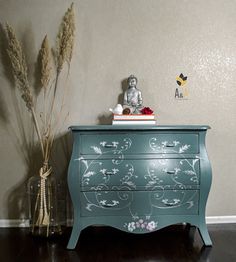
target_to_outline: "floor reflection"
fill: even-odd
[[[212,247],[204,247],[198,232],[195,228],[182,225],[177,226],[171,226],[149,234],[132,234],[124,232],[108,227],[89,227],[82,232],[76,248],[72,253],[74,257],[70,257],[71,261],[78,261],[85,262],[96,261],[107,262],[105,261],[113,262],[117,261],[128,262],[152,262],[169,261],[173,262],[175,261],[179,262],[184,261],[208,261],[209,255]]]

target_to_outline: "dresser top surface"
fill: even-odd
[[[179,131],[183,130],[188,131],[205,131],[211,128],[207,125],[79,125],[75,126],[70,126],[69,128],[73,131],[100,131],[105,130],[109,131],[114,130],[152,130],[152,131],[157,130],[173,130]]]

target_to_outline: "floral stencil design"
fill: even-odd
[[[198,158],[188,159],[183,154],[181,159],[169,159],[161,158],[150,161],[142,159],[145,170],[136,170],[141,165],[136,165],[137,162],[133,162],[126,157],[124,152],[130,148],[132,144],[132,140],[128,137],[120,141],[101,141],[100,143],[90,146],[97,155],[94,159],[86,159],[82,156],[76,160],[80,160],[82,173],[81,180],[81,186],[85,187],[85,191],[90,190],[94,191],[94,194],[83,192],[87,205],[86,209],[91,212],[99,208],[113,207],[113,210],[125,210],[129,211],[134,221],[125,224],[129,232],[136,231],[153,231],[157,226],[157,222],[153,221],[144,220],[133,217],[134,209],[132,202],[135,201],[135,194],[133,190],[138,190],[140,185],[145,187],[149,192],[147,205],[149,206],[148,214],[152,215],[153,208],[167,209],[183,207],[189,209],[196,206],[194,198],[197,194],[196,190],[187,190],[199,184],[199,164],[200,160]],[[168,141],[162,140],[152,137],[149,141],[149,146],[154,150],[162,150],[163,154],[167,150],[178,154],[187,152],[191,146],[172,139]],[[115,156],[111,158],[106,158],[106,154]],[[106,191],[111,193],[105,195]]]
[[[154,137],[150,139],[149,144],[150,148],[154,151],[162,151],[164,154],[167,150],[175,153],[184,153],[189,150],[191,146],[187,144],[183,145],[182,146],[180,141],[173,140],[175,141],[157,141],[159,140],[155,137]],[[169,149],[172,148],[171,150]]]
[[[157,227],[158,222],[146,220],[140,219],[136,220],[138,221],[132,221],[124,224],[124,227],[127,228],[129,232],[134,232],[136,230],[146,231],[150,232],[155,230]]]
[[[148,167],[147,174],[144,175],[144,177],[147,181],[146,188],[149,189],[153,189],[158,187],[158,189],[163,190],[165,189],[166,181],[169,181],[169,184],[176,186],[180,189],[185,189],[186,185],[183,182],[185,177],[185,181],[189,181],[188,184],[188,188],[191,188],[191,185],[197,185],[199,182],[199,163],[200,163],[199,159],[183,159],[179,160],[159,159],[161,160],[155,161]]]

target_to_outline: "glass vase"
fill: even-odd
[[[29,179],[27,187],[28,187],[29,211],[29,223],[30,233],[34,236],[45,237],[47,238],[60,235],[62,234],[62,228],[60,223],[58,207],[58,202],[60,199],[58,196],[58,186],[59,184],[53,174],[46,177],[42,177],[39,175],[34,176]]]

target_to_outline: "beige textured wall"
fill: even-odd
[[[66,134],[68,125],[106,123],[109,119],[108,108],[114,106],[122,92],[122,81],[132,73],[139,78],[138,86],[142,91],[145,105],[152,107],[158,115],[158,124],[206,124],[212,127],[207,136],[207,146],[213,169],[213,182],[207,209],[207,216],[236,215],[236,206],[234,200],[236,196],[235,184],[236,184],[235,168],[236,122],[235,118],[236,102],[236,1],[222,0],[89,0],[75,1],[77,37],[75,50],[71,67],[70,78],[66,83],[63,78],[61,83],[69,87],[69,103],[66,108],[71,112],[69,118],[62,128],[61,135]],[[13,218],[24,217],[25,191],[25,182],[30,172],[37,168],[37,150],[30,155],[30,165],[22,152],[27,152],[24,145],[31,135],[29,116],[20,102],[16,104],[16,97],[4,58],[4,51],[1,47],[1,60],[5,65],[0,64],[0,155],[1,159],[0,172],[0,218]],[[71,1],[59,0],[0,0],[0,22],[8,21],[16,30],[18,36],[23,42],[32,74],[38,50],[45,33],[54,41],[62,15],[69,5]],[[189,100],[178,101],[173,98],[176,86],[175,77],[182,72],[188,77]],[[57,166],[58,173],[62,173],[66,166],[64,149],[57,153],[57,158],[65,160],[63,167]],[[22,120],[24,124],[25,138],[22,129]]]

